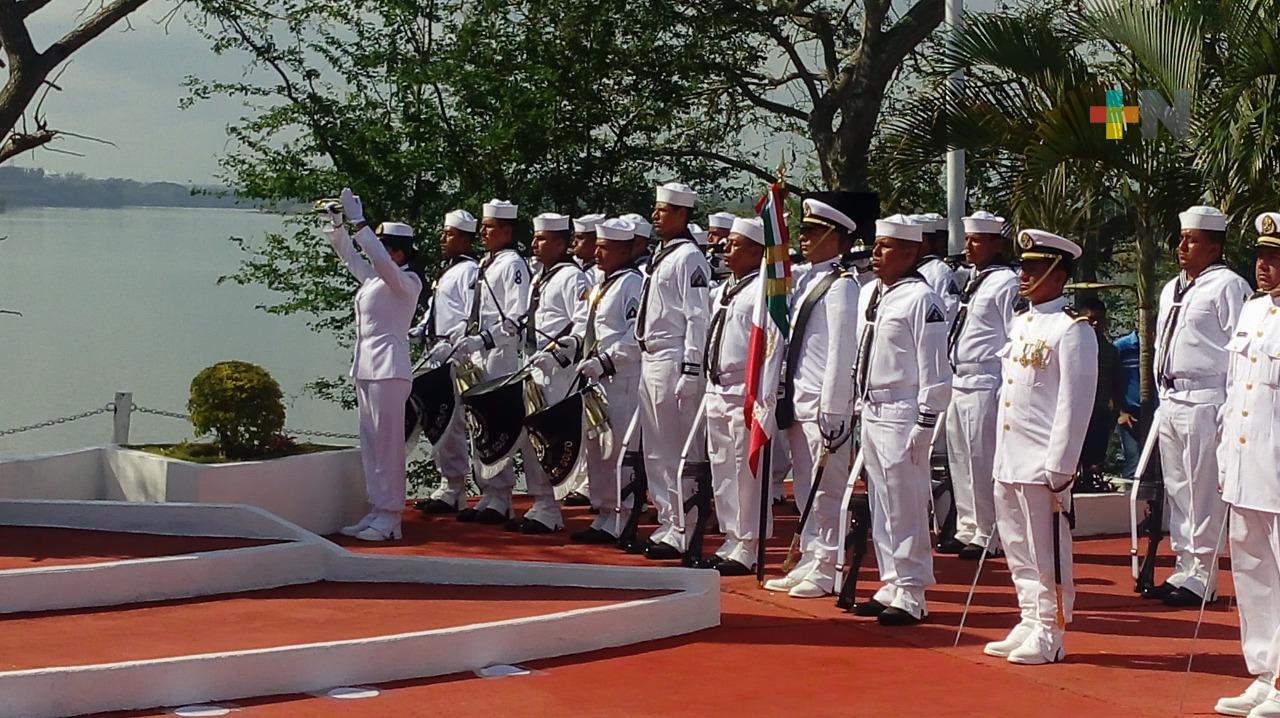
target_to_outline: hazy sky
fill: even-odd
[[[76,53],[59,83],[64,92],[52,92],[43,107],[52,127],[111,140],[116,147],[66,138],[55,146],[86,154],[83,158],[38,151],[14,159],[13,164],[61,172],[79,172],[92,177],[111,177],[203,183],[212,181],[217,170],[216,157],[225,150],[225,126],[239,115],[237,103],[225,100],[205,101],[186,111],[177,107],[185,93],[181,83],[186,75],[232,77],[239,75],[241,57],[212,55],[207,42],[179,18],[167,30],[155,23],[171,5],[160,0],[154,0],[130,17],[134,30],[125,31],[120,23]],[[31,29],[36,45],[42,49],[75,24],[75,16],[86,0],[55,0],[34,15]]]

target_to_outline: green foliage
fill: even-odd
[[[213,433],[222,452],[230,459],[246,458],[270,452],[279,442],[285,419],[283,395],[278,383],[261,367],[241,361],[224,361],[202,370],[191,382],[188,410],[197,436]]]
[[[201,464],[218,464],[233,463],[242,459],[228,457],[219,444],[203,442],[181,442],[177,444],[128,445],[128,448],[169,458]],[[264,451],[254,454],[251,458],[255,460],[267,460],[291,456],[342,450],[347,447],[294,442],[287,437],[280,437],[280,440]]]

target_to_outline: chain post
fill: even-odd
[[[116,392],[113,404],[113,434],[112,443],[116,445],[124,445],[129,443],[131,417],[133,409],[132,392]]]

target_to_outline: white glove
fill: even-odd
[[[428,352],[428,363],[442,364],[446,359],[452,353],[453,349],[449,342],[445,341],[439,341]]]
[[[589,380],[598,380],[604,373],[604,365],[598,357],[592,357],[579,363],[576,370],[578,374]]]
[[[932,441],[933,430],[922,427],[917,424],[912,426],[907,441],[907,458],[915,465],[928,464]]]
[[[457,340],[453,345],[455,355],[466,355],[473,354],[484,348],[484,342],[478,335],[465,335]]]
[[[676,385],[675,390],[676,397],[681,403],[686,402],[696,397],[703,387],[701,377],[693,376],[682,374],[679,378]]]
[[[819,416],[818,421],[819,429],[823,439],[824,445],[828,450],[834,450],[843,444],[850,432],[848,419],[840,414],[823,412]]]
[[[532,356],[529,362],[531,366],[544,374],[548,376],[561,366],[555,356],[549,351],[539,351]]]
[[[425,339],[426,327],[419,325],[411,328],[408,333],[408,339],[412,345],[412,343],[425,344]]]
[[[506,318],[501,321],[499,328],[500,332],[509,337],[514,337],[518,336],[520,328],[519,323],[514,320],[509,318]]]
[[[363,207],[359,196],[354,195],[350,188],[344,188],[340,194],[340,200],[343,210],[352,223],[359,223],[364,222]]]

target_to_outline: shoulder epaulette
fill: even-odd
[[[1250,295],[1249,300],[1257,299],[1268,295],[1268,293],[1260,289],[1254,292],[1254,293]]]

